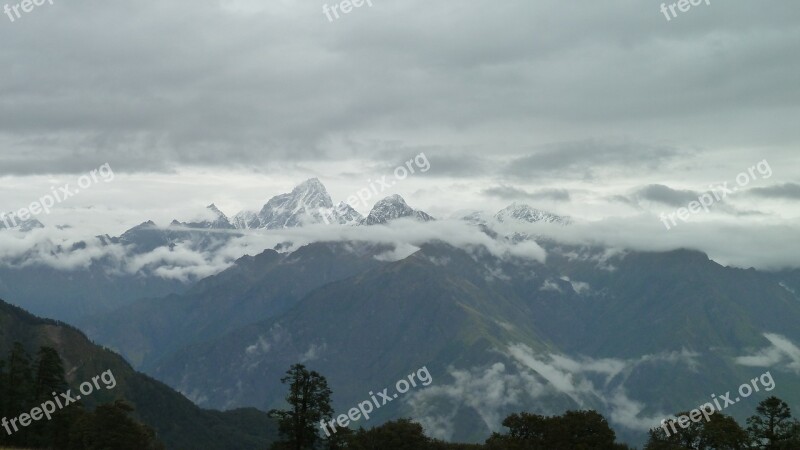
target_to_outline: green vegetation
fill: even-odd
[[[136,371],[116,353],[93,344],[82,332],[68,325],[56,321],[39,318],[0,300],[0,360],[14,350],[15,342],[20,342],[26,351],[32,354],[42,347],[49,347],[55,350],[68,374],[67,379],[74,393],[76,386],[107,370],[112,370],[118,385],[111,390],[99,390],[81,400],[83,413],[96,414],[100,405],[116,405],[117,409],[126,409],[116,400],[123,400],[136,410],[125,414],[155,430],[157,438],[169,449],[237,450],[264,449],[277,439],[277,424],[268,418],[267,413],[253,408],[244,408],[228,411],[204,410],[168,386]],[[4,391],[0,396],[0,403],[15,398]],[[12,411],[9,417],[30,412],[30,408]],[[118,446],[102,447],[109,450],[124,448],[125,442],[120,442]],[[37,365],[28,360],[32,378]],[[23,357],[15,357],[15,364],[25,365]],[[117,414],[121,411],[100,411],[104,414]],[[42,376],[39,383],[45,383],[50,377]],[[91,414],[83,423],[92,422]],[[3,373],[9,373],[7,362]],[[91,432],[92,427],[83,427]],[[1,427],[0,433],[7,436]],[[20,445],[8,444],[13,448]],[[0,441],[0,447],[7,445]],[[65,392],[59,388],[55,392]],[[66,448],[54,446],[60,450]],[[29,446],[38,449],[45,448]]]
[[[43,417],[26,426],[4,423],[9,429],[0,429],[0,444],[36,448],[56,448],[66,450],[100,450],[104,449],[135,450],[157,450],[165,448],[156,438],[153,430],[129,417],[134,408],[122,400],[99,406],[93,411],[87,411],[79,401],[56,411],[49,420]],[[53,399],[53,393],[61,394],[67,390],[62,360],[55,349],[48,347],[41,347],[34,362],[26,352],[22,344],[15,341],[6,362],[0,361],[0,414],[3,418],[14,419]]]
[[[509,415],[502,424],[509,429],[508,435],[495,433],[483,445],[449,443],[427,437],[421,425],[406,418],[388,422],[368,430],[362,428],[356,431],[345,428],[337,428],[335,433],[322,433],[319,422],[333,418],[333,409],[330,404],[331,392],[324,377],[316,372],[309,372],[302,364],[294,364],[282,379],[282,383],[289,384],[289,392],[286,398],[289,408],[285,410],[274,410],[269,413],[279,420],[281,439],[272,445],[271,450],[502,450],[622,450],[630,448],[623,444],[615,443],[615,434],[601,414],[594,411],[569,411],[562,416],[548,417],[524,413]]]
[[[328,387],[326,379],[315,371],[310,372],[301,364],[295,364],[287,372],[286,376],[281,379],[282,384],[289,384],[289,392],[286,399],[291,408],[287,410],[273,410],[269,412],[270,416],[278,420],[279,432],[284,439],[271,445],[271,450],[301,450],[315,447],[320,438],[317,427],[317,423],[324,419],[329,419],[334,411],[330,405],[331,391]]]
[[[708,421],[691,422],[686,428],[677,428],[677,433],[667,434],[663,428],[650,429],[650,438],[644,450],[743,450],[747,449],[762,450],[800,450],[800,422],[792,418],[790,409],[785,402],[774,396],[761,401],[756,409],[756,414],[747,419],[748,428],[744,429],[732,418],[716,411]],[[689,412],[681,412],[675,416],[687,415]]]
[[[422,426],[409,419],[391,421],[367,430],[362,428],[355,431],[345,427],[336,428],[336,433],[321,433],[320,421],[330,421],[334,414],[330,404],[331,392],[325,378],[317,372],[309,372],[301,363],[292,366],[281,381],[290,386],[286,399],[290,409],[274,410],[269,413],[279,419],[281,439],[272,445],[271,450],[603,450],[632,450],[628,445],[616,442],[616,435],[602,415],[595,411],[568,411],[562,415],[549,417],[524,412],[510,415],[501,423],[509,430],[504,433],[493,433],[484,444],[466,444],[448,443],[426,436]],[[758,404],[755,414],[747,420],[748,428],[744,429],[731,417],[718,412],[711,415],[708,421],[690,422],[686,428],[677,428],[677,432],[667,433],[663,427],[653,428],[644,450],[800,450],[800,422],[793,419],[788,405],[776,397],[769,397]],[[690,415],[686,411],[675,416]]]
[[[494,433],[486,442],[485,449],[490,450],[588,450],[592,449],[603,450],[623,450],[629,448],[625,445],[616,443],[615,433],[610,427],[604,417],[595,411],[567,411],[563,416],[546,417],[539,415],[525,413],[509,415],[502,424],[509,429],[509,434],[502,434]]]

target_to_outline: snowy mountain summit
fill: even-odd
[[[233,225],[240,229],[276,229],[296,227],[315,224],[362,225],[384,224],[397,218],[412,217],[422,221],[434,220],[429,214],[412,209],[398,194],[388,197],[378,202],[373,208],[369,216],[365,218],[346,202],[340,202],[335,206],[324,185],[316,178],[312,178],[295,187],[291,192],[273,197],[267,202],[258,214],[248,211],[243,211],[234,216]]]
[[[316,223],[325,222],[319,209],[328,210],[333,209],[333,203],[324,185],[316,178],[311,178],[297,186],[289,193],[279,195],[272,198],[266,203],[258,214],[259,224],[258,228],[275,229],[295,227]]]
[[[436,220],[424,211],[417,210],[408,205],[402,196],[395,194],[379,200],[373,207],[366,218],[348,204],[342,201],[335,205],[325,187],[319,179],[311,178],[293,188],[291,192],[278,195],[269,199],[259,212],[245,210],[238,213],[230,219],[212,203],[206,209],[201,217],[188,223],[173,221],[172,225],[195,229],[279,229],[299,227],[318,224],[359,226],[382,225],[398,219],[409,218],[422,222]],[[558,215],[534,208],[528,205],[516,202],[491,216],[481,211],[472,211],[466,216],[455,214],[461,219],[477,225],[486,225],[491,222],[554,223],[568,226],[572,220],[568,217]]]
[[[385,198],[376,203],[370,212],[367,218],[362,221],[362,225],[368,225],[385,224],[396,219],[410,217],[422,222],[427,222],[435,219],[423,211],[416,210],[410,207],[401,196],[396,194]]]
[[[568,217],[554,214],[534,208],[525,204],[515,202],[496,213],[494,217],[498,222],[510,222],[514,221],[519,222],[538,223],[536,222],[553,223],[563,225],[568,225],[573,221]]]
[[[231,229],[235,228],[224,213],[217,208],[213,203],[207,206],[201,217],[191,222],[186,223],[173,220],[172,225],[182,226],[195,229]]]

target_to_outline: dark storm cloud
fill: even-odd
[[[800,184],[794,183],[785,183],[780,185],[758,188],[753,188],[747,191],[749,194],[766,198],[772,198],[796,200],[800,199]]]

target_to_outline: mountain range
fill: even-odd
[[[546,413],[589,407],[603,411],[630,441],[641,441],[646,426],[666,414],[693,406],[711,393],[728,390],[762,372],[739,362],[780,342],[800,342],[796,322],[800,314],[800,299],[791,291],[800,288],[799,272],[765,273],[719,266],[700,252],[686,250],[658,253],[629,252],[606,258],[604,249],[573,247],[545,241],[549,256],[546,263],[518,258],[503,259],[481,251],[469,251],[433,242],[406,258],[391,263],[373,258],[383,250],[367,244],[315,243],[283,256],[271,250],[255,257],[245,257],[225,272],[204,280],[184,295],[136,303],[105,317],[96,317],[82,325],[92,337],[122,352],[147,373],[171,385],[203,407],[228,408],[251,406],[265,409],[281,405],[282,387],[272,382],[290,365],[300,361],[327,375],[334,389],[336,405],[341,409],[398,378],[410,368],[428,366],[435,384],[375,418],[380,420],[409,415],[419,419],[440,438],[479,441],[499,426],[498,419],[520,409]],[[799,384],[790,359],[772,366],[781,396],[798,402]],[[468,390],[501,396],[491,401],[466,394]]]
[[[674,412],[690,409],[769,370],[777,382],[774,394],[796,405],[800,400],[800,347],[800,270],[768,271],[721,266],[699,250],[687,249],[653,252],[564,243],[540,236],[538,224],[571,226],[573,219],[515,203],[492,215],[481,212],[458,213],[456,220],[483,236],[482,244],[458,245],[458,240],[428,239],[410,252],[396,252],[395,244],[358,239],[319,241],[298,245],[288,242],[235,259],[226,269],[201,279],[158,287],[156,272],[138,275],[145,287],[163,292],[104,301],[106,306],[73,318],[89,337],[123,355],[134,367],[176,389],[201,407],[224,409],[254,407],[264,410],[281,406],[284,390],[277,381],[289,366],[300,361],[329,378],[336,410],[344,410],[424,365],[435,380],[429,387],[411,393],[375,414],[373,423],[408,415],[420,421],[431,435],[442,439],[478,442],[499,428],[503,416],[520,410],[557,415],[568,409],[593,408],[604,414],[622,437],[633,443],[642,443],[646,429]],[[214,253],[241,234],[333,223],[348,227],[378,227],[399,219],[398,230],[437,225],[431,216],[408,206],[402,197],[391,196],[377,202],[365,218],[335,205],[317,179],[269,200],[259,213],[238,213],[231,222],[213,204],[204,220],[174,223],[163,229],[148,221],[116,238],[104,237],[106,245],[123,245],[139,255],[187,246]],[[724,412],[742,420],[765,393],[754,394],[748,407],[730,408]],[[63,277],[58,287],[66,292],[82,289]],[[517,250],[539,248],[545,256]],[[9,283],[11,277],[0,272],[0,282]],[[103,272],[102,261],[91,269]],[[338,209],[348,214],[323,213]]]
[[[397,219],[414,219],[422,222],[434,220],[428,213],[411,208],[400,195],[393,195],[378,201],[366,218],[342,201],[335,206],[323,184],[315,177],[296,186],[291,192],[271,197],[259,212],[242,211],[230,219],[213,203],[190,221],[173,220],[166,228],[148,220],[127,230],[119,236],[100,235],[91,240],[66,243],[49,240],[39,242],[18,256],[0,262],[0,296],[12,299],[31,312],[74,323],[82,318],[110,311],[141,298],[158,298],[171,294],[180,294],[203,277],[192,274],[182,276],[181,269],[170,262],[180,249],[207,255],[212,259],[234,239],[241,238],[245,233],[323,224],[358,226],[386,224]],[[40,261],[42,253],[57,263],[73,259],[87,262],[71,269]],[[25,234],[44,227],[38,220],[31,219],[12,230]],[[522,205],[516,205],[520,210],[529,212],[530,217],[561,219],[557,216]],[[44,286],[36,280],[52,280]]]

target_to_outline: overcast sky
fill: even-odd
[[[331,22],[322,11],[326,0],[199,0],[117,1],[54,0],[19,16],[0,15],[0,210],[15,210],[107,162],[114,169],[114,181],[93,186],[38,219],[47,224],[93,225],[93,231],[114,234],[150,218],[165,224],[173,218],[186,219],[212,201],[230,216],[244,208],[257,209],[270,198],[311,177],[319,177],[338,202],[423,151],[431,168],[399,182],[384,194],[400,193],[413,206],[443,218],[463,209],[497,210],[515,200],[590,221],[674,211],[705,191],[766,160],[772,170],[769,178],[758,176],[714,210],[716,220],[775,226],[796,224],[800,211],[799,139],[800,5],[795,0],[703,2],[667,21],[659,1],[606,0],[404,1],[375,0]]]

